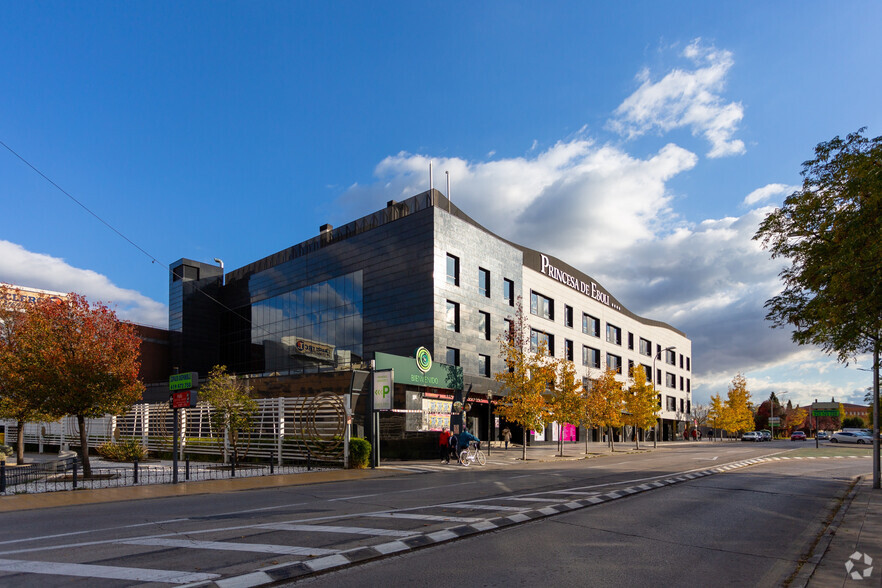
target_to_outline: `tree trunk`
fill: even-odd
[[[640,449],[639,440],[639,429],[636,427],[634,427],[634,433],[636,448],[638,450]]]
[[[526,462],[527,457],[527,448],[528,430],[525,425],[523,428],[523,440],[522,461]]]
[[[85,479],[91,476],[91,466],[89,461],[88,448],[88,437],[85,422],[85,417],[82,415],[77,415],[77,420],[79,428],[80,438],[80,449],[83,468],[83,475]]]
[[[25,421],[20,420],[16,422],[18,427],[17,433],[16,454],[16,465],[24,465],[24,427]]]
[[[613,428],[614,427],[610,426],[608,427],[610,446],[611,452],[614,452],[614,437]]]

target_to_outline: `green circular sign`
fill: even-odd
[[[426,347],[420,347],[416,350],[415,355],[416,363],[418,368],[421,372],[426,373],[432,368],[432,358],[430,353]]]

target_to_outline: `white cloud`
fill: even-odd
[[[695,39],[681,54],[695,65],[691,70],[673,69],[660,80],[653,82],[648,68],[643,70],[636,76],[641,86],[617,108],[608,126],[616,132],[631,138],[642,135],[655,128],[665,132],[678,128],[690,128],[693,135],[703,135],[712,145],[707,157],[715,158],[745,153],[744,143],[733,136],[744,114],[743,106],[737,102],[725,102],[720,95],[725,86],[726,77],[734,62],[731,52],[704,45],[700,39]]]
[[[168,322],[168,310],[166,305],[152,300],[133,290],[121,288],[111,283],[107,277],[96,272],[71,266],[62,259],[43,254],[31,252],[19,245],[5,240],[0,240],[0,281],[19,286],[63,292],[75,292],[84,296],[91,302],[101,301],[116,311],[119,317],[133,322],[165,328]]]
[[[800,189],[800,186],[787,185],[778,183],[772,183],[757,189],[746,196],[743,202],[744,206],[752,206],[759,203],[780,195],[787,196]]]

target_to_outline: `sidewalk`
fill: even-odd
[[[814,553],[790,586],[799,587],[882,586],[882,490],[873,490],[872,485],[872,475],[866,475],[861,478],[844,500],[840,509],[818,543]]]

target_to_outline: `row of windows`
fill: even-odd
[[[478,375],[486,377],[491,377],[491,360],[490,355],[478,354]],[[445,359],[447,364],[450,365],[460,366],[460,350],[456,348],[448,347],[447,346]]]
[[[554,300],[540,293],[531,290],[530,297],[530,314],[554,321]],[[600,338],[601,334],[601,323],[600,319],[584,312],[582,318],[582,332],[587,335]],[[623,338],[622,328],[607,322],[606,327],[606,341],[612,344],[621,346]],[[640,354],[645,356],[652,357],[652,342],[640,336],[638,344]],[[564,305],[564,325],[570,328],[574,327],[574,308],[568,305]],[[664,361],[670,365],[676,365],[677,354],[675,350],[665,349]],[[691,359],[679,353],[680,368],[691,372]],[[629,350],[634,350],[634,334],[629,332],[627,336],[627,346]],[[656,344],[656,356],[661,358],[662,350],[661,345]]]
[[[460,285],[460,259],[453,255],[447,253],[446,264],[446,280],[448,284],[459,287]],[[491,295],[491,274],[489,270],[479,267],[478,270],[478,291],[480,295],[489,298]],[[514,306],[515,297],[514,294],[514,282],[506,277],[503,281],[503,298],[510,306]]]
[[[453,332],[460,332],[461,328],[460,313],[460,304],[456,301],[446,300],[446,308],[445,321],[447,330]],[[478,311],[478,317],[477,328],[485,340],[491,340],[491,327],[490,312]]]

